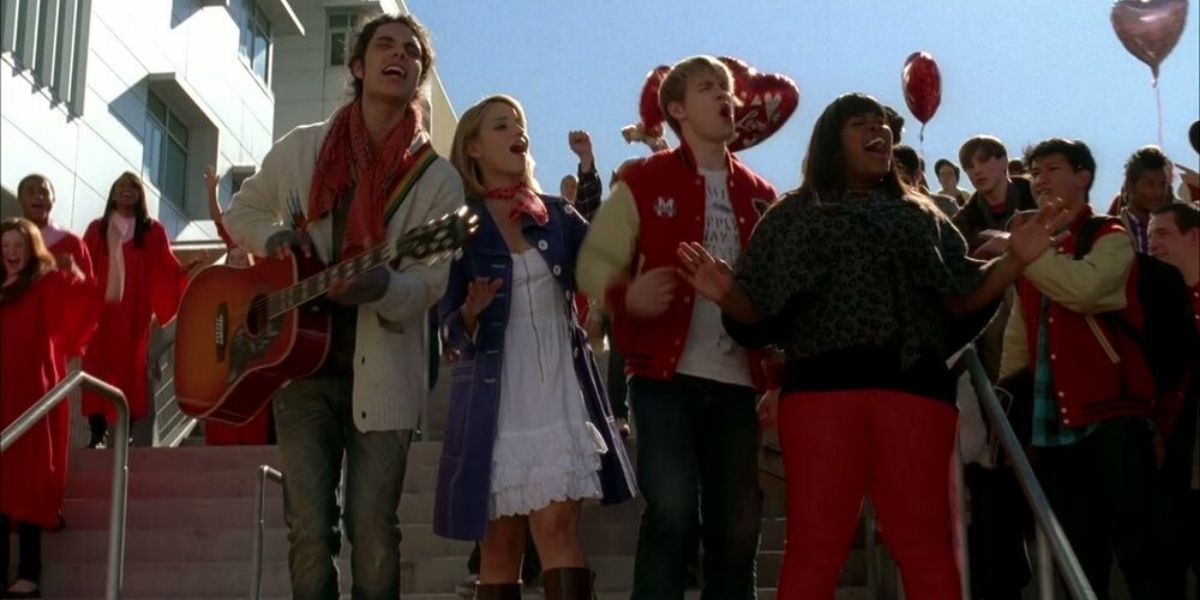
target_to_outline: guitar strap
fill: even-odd
[[[385,213],[385,222],[390,223],[393,216],[406,199],[414,186],[424,173],[436,160],[438,156],[434,150],[431,143],[427,141],[416,152],[416,157],[411,167],[397,183],[389,197]]]

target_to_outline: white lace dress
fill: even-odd
[[[575,370],[564,296],[545,261],[535,248],[520,254],[513,254],[513,273],[509,316],[505,335],[497,436],[493,452],[489,510],[490,518],[526,514],[561,500],[601,498],[600,458],[607,448],[598,430],[590,421]]]

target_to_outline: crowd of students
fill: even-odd
[[[322,304],[334,321],[327,363],[274,395],[273,412],[242,432],[213,428],[211,442],[279,439],[293,596],[336,598],[341,532],[346,529],[355,598],[398,598],[400,534],[397,515],[409,449],[428,390],[437,334],[450,367],[450,402],[437,481],[433,530],[444,537],[480,542],[470,593],[483,600],[520,598],[522,578],[539,577],[547,599],[592,599],[595,586],[580,531],[583,504],[645,498],[633,572],[633,600],[682,599],[702,540],[704,598],[754,598],[763,496],[757,477],[761,426],[778,427],[787,483],[787,538],[778,598],[830,598],[851,545],[864,496],[871,496],[909,598],[959,599],[959,568],[970,568],[975,599],[1018,598],[1030,575],[1025,546],[1030,520],[1003,460],[969,466],[971,565],[956,565],[949,491],[961,398],[952,357],[972,342],[1011,404],[1010,417],[1092,586],[1105,598],[1114,553],[1135,599],[1183,598],[1187,571],[1200,569],[1197,340],[1200,326],[1200,181],[1150,146],[1133,153],[1107,219],[1090,209],[1097,164],[1083,141],[1048,138],[1016,158],[992,135],[969,138],[957,157],[933,164],[941,190],[928,188],[923,158],[900,142],[902,119],[865,93],[840,95],[818,117],[803,162],[801,187],[780,195],[727,148],[735,131],[733,78],[720,60],[700,55],[676,63],[660,86],[659,105],[679,144],[620,166],[605,201],[588,134],[568,136],[580,170],[562,181],[560,197],[542,193],[534,176],[527,116],[517,98],[491,95],[462,113],[449,158],[433,157],[418,94],[435,61],[428,33],[412,16],[383,15],[364,24],[348,53],[354,97],[326,122],[297,128],[278,141],[223,214],[216,202],[216,173],[206,175],[214,221],[239,266],[305,251],[333,264],[466,204],[480,219],[480,230],[449,263],[410,259],[335,284]],[[134,420],[147,415],[146,362],[150,324],[172,320],[192,266],[180,266],[162,226],[148,215],[144,185],[129,172],[114,182],[104,211],[80,239],[50,222],[54,186],[33,174],[17,186],[24,218],[3,221],[3,423],[5,427],[66,375],[70,359],[126,392]],[[0,526],[20,531],[20,571],[4,597],[37,597],[41,530],[61,526],[69,415],[60,407],[1,457]],[[95,448],[104,445],[111,412],[98,398],[83,398]],[[591,342],[606,334],[625,376],[600,373]],[[522,571],[534,546],[543,572]],[[403,183],[406,192],[386,218],[387,201]],[[1181,169],[1186,191],[1177,197],[1170,184]],[[636,466],[625,452],[633,421]],[[344,506],[336,495],[345,458]],[[964,171],[976,190],[959,187]]]

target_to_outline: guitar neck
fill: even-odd
[[[272,294],[267,297],[269,314],[273,319],[325,294],[334,281],[352,278],[384,265],[392,259],[393,255],[389,250],[390,245],[385,243],[370,249]]]
[[[460,247],[470,233],[475,230],[477,219],[464,208],[411,230],[393,243],[380,244],[338,264],[287,287],[270,294],[267,298],[267,307],[270,318],[276,318],[325,294],[334,281],[352,278],[402,258],[410,257],[419,259]]]

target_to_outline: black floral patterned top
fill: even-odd
[[[725,319],[727,329],[738,341],[751,346],[774,344],[786,351],[791,381],[798,365],[808,382],[789,381],[790,387],[811,388],[815,379],[817,389],[867,387],[901,388],[941,397],[949,392],[939,374],[947,372],[944,361],[959,347],[947,347],[957,325],[944,307],[943,296],[970,292],[983,280],[982,262],[968,258],[966,241],[950,221],[930,204],[927,208],[878,189],[867,196],[846,194],[833,198],[790,194],[774,205],[760,221],[736,268],[736,281],[767,321],[755,327],[745,327]],[[921,384],[896,382],[896,378],[918,380],[933,372],[940,376],[932,392]],[[975,320],[980,329],[991,316]]]

